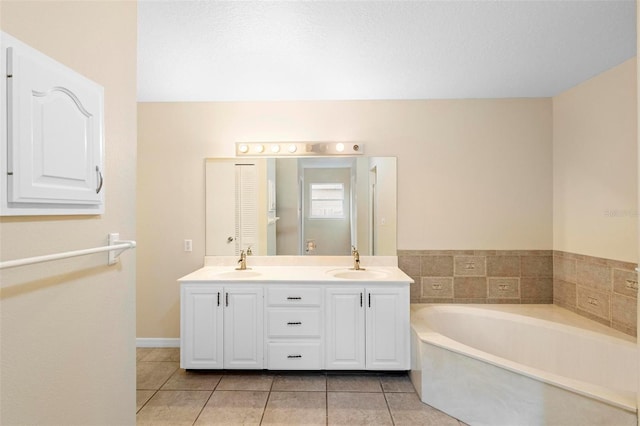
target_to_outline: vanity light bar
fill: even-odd
[[[235,144],[236,150],[236,156],[240,157],[245,156],[312,156],[335,155],[360,155],[364,153],[364,149],[363,144],[350,142],[238,142]]]

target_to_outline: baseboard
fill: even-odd
[[[180,347],[180,338],[136,338],[136,347]]]

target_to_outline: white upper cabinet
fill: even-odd
[[[0,213],[6,215],[100,214],[104,212],[104,172],[103,159],[104,95],[102,87],[3,32],[1,38],[1,51],[3,75],[6,84],[2,85],[3,104],[2,120],[7,132],[2,134],[1,195]]]

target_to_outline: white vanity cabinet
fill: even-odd
[[[262,324],[263,302],[263,289],[258,287],[250,287],[192,284],[183,284],[181,290],[181,367],[187,369],[261,369],[263,365],[263,331]]]
[[[359,288],[326,288],[327,303],[326,352],[326,369],[404,370],[409,368],[409,296],[407,287],[363,287]]]
[[[292,268],[261,271],[256,268],[245,278],[227,281],[215,277],[230,274],[226,269],[203,269],[180,279],[181,287],[181,367],[187,369],[221,369],[324,370],[410,370],[410,352],[409,287],[411,279],[396,268],[385,272],[387,280],[341,279],[334,278],[322,269]],[[241,278],[243,272],[231,272]]]

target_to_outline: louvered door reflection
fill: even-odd
[[[258,198],[259,194],[258,185],[258,177],[257,166],[254,164],[236,164],[235,167],[235,234],[236,254],[239,254],[241,250],[247,250],[250,246],[254,255],[258,255]]]

